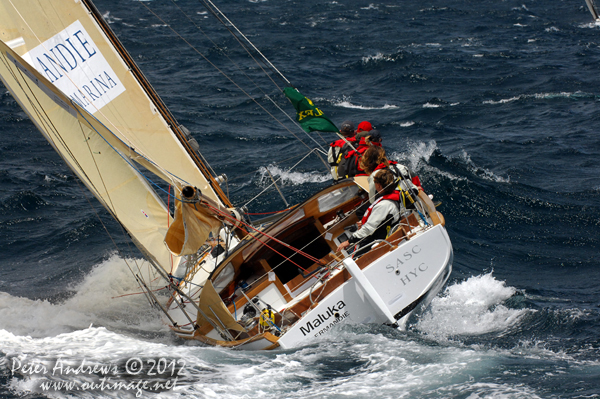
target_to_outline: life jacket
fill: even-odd
[[[342,178],[346,176],[338,173],[340,163],[343,159],[345,154],[343,153],[350,151],[352,147],[348,143],[355,147],[356,137],[347,137],[346,140],[341,139],[337,140],[330,144],[330,148],[328,152],[328,162],[331,167],[331,172],[335,180]]]
[[[351,150],[347,152],[344,156],[338,167],[338,175],[341,177],[350,177],[366,175],[368,174],[360,167],[360,160],[365,151],[369,148],[370,144],[366,143],[366,137],[361,137],[359,143],[355,150]],[[381,146],[381,143],[370,143],[373,145]]]
[[[382,240],[387,238],[394,224],[395,224],[393,214],[389,213],[384,219],[384,221],[370,236],[363,239],[360,246],[363,247],[376,240]],[[400,208],[401,193],[397,191],[392,192],[392,193],[382,196],[375,201],[367,210],[361,221],[362,225],[366,224],[375,206],[382,201],[386,200],[391,201],[395,204],[399,212]]]
[[[412,178],[409,170],[403,165],[401,165],[394,161],[390,161],[390,164],[388,168],[394,175],[396,179],[396,189],[400,196],[400,203],[407,209],[415,209],[415,195],[412,190],[408,185],[403,182],[409,181],[414,183],[414,178]],[[420,182],[417,176],[415,176],[419,183],[418,187],[420,187]],[[382,164],[378,166],[386,166]]]

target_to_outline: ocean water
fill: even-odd
[[[0,100],[0,398],[105,397],[300,398],[600,398],[600,137],[598,132],[600,97],[600,25],[593,22],[583,0],[467,1],[356,1],[224,0],[217,5],[303,94],[309,97],[335,122],[370,120],[380,131],[389,156],[411,167],[441,207],[454,248],[454,270],[447,285],[423,315],[402,332],[383,326],[343,326],[309,345],[285,351],[245,352],[209,347],[175,338],[139,292],[128,268],[141,257],[105,211],[88,194],[2,86]],[[169,1],[97,0],[96,4],[179,122],[188,127],[201,146],[202,154],[217,173],[229,176],[227,189],[233,202],[259,214],[286,207],[274,189],[254,199],[270,182],[265,168],[282,179],[281,188],[288,203],[295,203],[331,183],[327,170],[313,153],[290,171],[310,150],[334,140],[330,134],[305,135],[274,104],[294,116],[290,103],[198,1]],[[93,364],[116,368],[112,381],[135,383],[134,377],[150,379],[148,365],[162,364],[162,383],[173,382],[160,393],[121,388],[68,389],[60,383],[91,381],[89,373],[66,374],[64,364],[83,369]],[[134,360],[148,366],[136,376],[123,372]],[[48,372],[30,370],[26,364],[44,365]],[[57,388],[43,391],[40,383],[49,381]]]

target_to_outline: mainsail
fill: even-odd
[[[231,204],[193,148],[191,143],[133,61],[114,35],[95,7],[87,0],[78,1],[66,0],[39,1],[35,0],[7,0],[0,2],[0,38],[70,99],[76,102],[96,118],[140,156],[156,166],[154,172],[167,181],[180,185],[191,185],[201,190],[202,195],[227,206]]]

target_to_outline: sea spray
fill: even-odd
[[[511,309],[502,304],[516,293],[516,288],[507,286],[504,282],[496,280],[491,273],[472,277],[464,281],[456,283],[447,287],[442,295],[434,298],[428,311],[423,316],[417,324],[417,329],[429,337],[440,341],[444,341],[458,335],[479,335],[492,332],[502,332],[511,328],[526,314],[533,311],[528,309]]]

